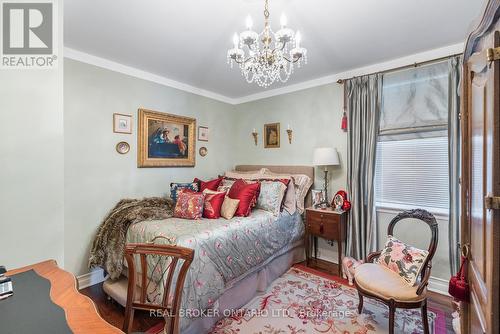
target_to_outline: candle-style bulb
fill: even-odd
[[[280,20],[281,28],[285,28],[287,24],[287,18],[285,14],[283,13],[282,12]]]
[[[300,31],[297,31],[295,37],[296,44],[296,48],[300,48],[301,38],[302,38],[301,35]]]
[[[237,49],[238,49],[239,43],[239,37],[237,33],[236,32],[233,36],[233,40],[234,48]]]
[[[248,15],[246,19],[246,26],[247,30],[251,30],[253,26],[253,21],[250,15]]]

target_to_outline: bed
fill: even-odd
[[[304,227],[300,212],[290,214],[284,210],[277,216],[263,210],[253,210],[249,217],[235,217],[230,220],[218,219],[191,221],[175,218],[157,221],[145,221],[132,224],[127,233],[127,243],[140,243],[147,242],[158,236],[163,236],[169,239],[157,238],[157,243],[172,243],[195,249],[195,257],[189,270],[183,290],[182,307],[190,316],[181,317],[181,333],[207,333],[217,321],[225,315],[224,310],[238,309],[249,301],[257,294],[264,291],[271,282],[289,269],[293,264],[304,260],[304,250],[303,241]],[[314,180],[314,167],[292,166],[274,166],[240,165],[234,170],[244,172],[266,168],[275,173],[304,174]],[[125,301],[125,296],[116,296],[117,289],[111,284],[104,284],[105,292],[123,305]],[[202,316],[193,316],[205,310],[212,310]],[[309,204],[311,195],[307,195],[305,205]]]

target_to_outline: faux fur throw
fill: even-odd
[[[173,216],[174,204],[172,200],[168,198],[164,198],[152,197],[153,198],[135,199],[123,199],[114,207],[101,224],[94,240],[90,255],[89,264],[89,268],[100,266],[104,268],[109,274],[112,279],[117,279],[121,274],[123,266],[124,252],[128,227],[134,223],[142,221],[166,219]]]

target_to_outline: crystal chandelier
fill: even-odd
[[[236,32],[233,38],[234,48],[228,50],[227,59],[232,68],[234,63],[238,64],[244,77],[248,83],[256,83],[260,86],[266,88],[278,81],[287,82],[294,69],[295,62],[300,69],[302,63],[307,64],[307,49],[300,47],[301,39],[300,32],[294,33],[294,31],[286,27],[287,21],[286,16],[282,13],[281,20],[281,29],[274,33],[270,26],[269,17],[268,0],[265,0],[265,6],[264,15],[265,21],[264,30],[259,34],[252,30],[253,23],[250,16],[247,17],[246,24],[247,30],[242,32],[239,36]]]

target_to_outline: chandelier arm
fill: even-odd
[[[244,64],[256,58],[254,57],[248,57],[248,58],[242,61],[237,61],[239,60],[233,59],[233,61],[234,61],[238,64]]]
[[[287,62],[292,63],[296,63],[302,59],[302,56],[301,56],[295,60],[292,60],[285,56],[283,56],[283,60],[284,58]]]

